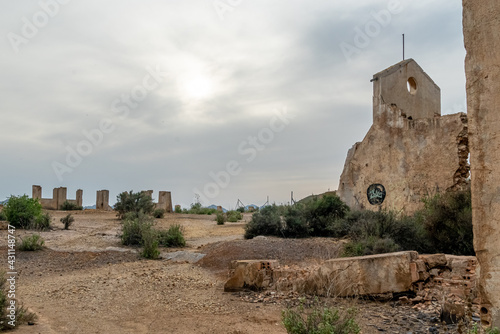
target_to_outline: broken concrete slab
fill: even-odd
[[[410,264],[414,262],[418,257],[418,252],[404,252],[392,253],[367,256],[336,259],[326,261],[306,282],[305,287],[306,293],[316,292],[316,294],[328,296],[349,296],[378,295],[393,292],[402,292],[411,290],[413,282],[411,272]]]
[[[224,292],[231,292],[240,291],[245,289],[260,290],[268,288],[273,281],[273,271],[278,265],[278,261],[274,260],[246,260],[242,261],[232,261],[230,265],[230,274],[231,278],[224,284]]]

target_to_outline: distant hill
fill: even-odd
[[[96,209],[96,205],[95,204],[91,206],[85,206],[83,207],[84,211],[86,209]]]
[[[1,201],[0,200],[0,205],[4,205],[8,202],[8,198],[7,200]]]
[[[215,210],[217,209],[217,205],[211,205],[206,208],[212,209],[216,209]],[[223,212],[227,212],[228,210],[224,208],[222,208]]]
[[[338,193],[335,191],[330,191],[322,194],[314,195],[310,195],[296,202],[305,204],[311,201],[315,198],[321,199],[322,198],[329,195],[332,196],[332,195],[336,195]]]
[[[262,208],[265,206],[260,207],[254,204],[251,204],[244,207],[245,211],[249,211],[250,208],[254,209],[252,210],[257,210]]]

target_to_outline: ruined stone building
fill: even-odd
[[[44,209],[55,210],[59,210],[65,202],[67,202],[82,207],[83,190],[78,189],[76,193],[76,200],[67,199],[67,188],[65,187],[54,188],[52,198],[42,198],[42,187],[38,185],[32,185],[32,199],[38,199],[40,203]]]
[[[381,208],[411,213],[422,207],[421,198],[451,189],[459,189],[465,187],[469,176],[467,118],[465,113],[441,116],[440,89],[413,59],[408,59],[394,65],[378,73],[373,76],[373,124],[362,142],[358,142],[349,150],[338,188],[338,194],[352,209],[375,209]]]

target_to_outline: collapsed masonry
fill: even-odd
[[[413,59],[408,59],[374,75],[373,80],[373,124],[362,142],[358,142],[349,150],[338,188],[338,196],[353,209],[374,209],[379,207],[412,213],[422,207],[421,198],[441,191],[462,189],[467,185],[469,174],[468,155],[469,157],[467,117],[465,113],[441,116],[440,89]]]
[[[312,267],[294,267],[282,266],[275,260],[254,260],[232,261],[229,272],[229,278],[224,287],[225,292],[234,292],[246,289],[257,290],[267,290],[333,297],[367,296],[389,298],[399,294],[409,293],[415,297],[411,299],[404,297],[399,300],[418,304],[437,305],[438,309],[456,305],[464,305],[466,301],[472,301],[474,311],[479,312],[476,283],[476,258],[469,256],[454,256],[442,254],[424,255],[411,251],[358,257],[327,260],[323,264]],[[460,316],[460,312],[456,312],[455,316]]]

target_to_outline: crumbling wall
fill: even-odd
[[[38,199],[40,203],[44,209],[53,210],[59,210],[65,201],[81,206],[83,201],[83,190],[78,189],[76,193],[76,199],[67,199],[67,188],[63,187],[55,188],[53,190],[53,194],[52,198],[42,198],[42,187],[37,185],[32,185],[32,199]]]
[[[165,211],[167,213],[172,213],[173,211],[171,192],[165,191],[159,191],[158,203],[154,203],[155,205],[155,209],[161,209]],[[152,198],[154,191],[152,190],[149,190],[145,191],[141,191],[146,194],[151,198]]]
[[[500,55],[498,51],[500,47],[500,2],[496,0],[463,0],[463,20],[465,45],[467,52],[465,65],[467,80],[467,106],[469,117],[469,132],[471,155],[472,176],[471,180],[474,235],[474,246],[480,267],[479,289],[481,300],[481,319],[483,324],[500,326],[500,187],[500,114],[499,110],[500,102]]]
[[[384,112],[379,121],[373,124],[362,142],[355,144],[348,153],[343,172],[341,176],[338,191],[339,197],[353,209],[370,209],[375,207],[370,204],[367,197],[367,188],[373,184],[382,184],[387,194],[381,208],[412,213],[422,207],[421,198],[449,189],[459,189],[465,186],[469,175],[467,117],[465,113],[410,120],[396,104],[383,105]]]

